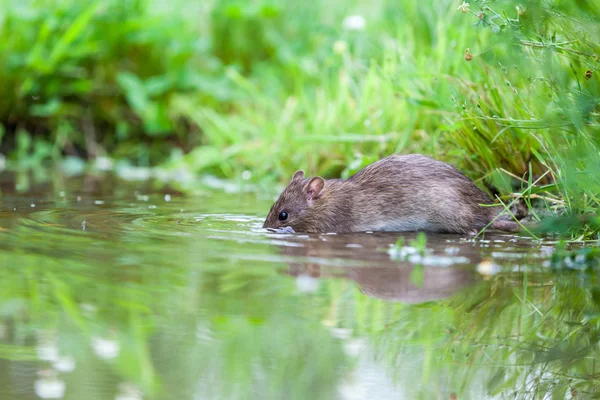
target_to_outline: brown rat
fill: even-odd
[[[409,231],[420,231],[474,234],[488,225],[500,212],[499,207],[486,207],[479,204],[491,204],[490,198],[470,180],[452,165],[418,154],[392,155],[367,166],[346,180],[337,179],[325,180],[321,177],[305,178],[303,171],[297,171],[289,184],[272,207],[262,228],[277,228],[291,227],[296,232],[316,233],[320,232]],[[519,224],[501,216],[490,227],[503,231],[514,232],[519,230]]]

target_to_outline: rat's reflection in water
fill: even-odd
[[[402,236],[409,238],[416,235],[380,234],[370,234],[322,235],[310,235],[308,241],[305,237],[291,240],[302,246],[285,246],[280,249],[284,255],[300,259],[289,263],[286,273],[293,276],[307,275],[314,278],[322,279],[333,278],[353,280],[364,294],[371,297],[393,302],[418,303],[446,298],[475,282],[476,278],[472,265],[481,262],[481,256],[477,248],[470,246],[460,246],[459,255],[469,260],[469,265],[434,266],[422,265],[422,283],[414,283],[410,276],[417,265],[407,261],[392,260],[386,250]],[[449,248],[448,235],[428,235],[428,248],[432,249],[435,255],[448,256],[443,249]],[[335,259],[350,262],[351,266],[339,266],[331,265]]]

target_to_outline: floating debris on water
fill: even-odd
[[[431,249],[420,250],[412,246],[403,246],[391,245],[388,253],[392,259],[407,261],[413,264],[420,264],[426,266],[450,266],[456,264],[465,264],[471,261],[466,257],[458,256],[460,257],[433,255]]]
[[[497,264],[490,260],[484,260],[478,264],[476,268],[477,272],[486,277],[488,277],[497,274],[502,271],[502,268]]]
[[[529,255],[526,253],[521,253],[501,252],[492,252],[491,255],[493,258],[504,259],[521,259]]]

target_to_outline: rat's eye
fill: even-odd
[[[288,217],[288,213],[286,212],[281,212],[278,217],[279,220],[281,221],[285,221]]]

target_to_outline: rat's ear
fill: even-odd
[[[306,188],[307,194],[307,200],[309,201],[319,198],[322,193],[325,183],[324,179],[320,177],[313,177],[309,182]]]
[[[292,178],[292,181],[299,179],[299,180],[304,179],[304,172],[303,170],[299,170],[295,172]]]

